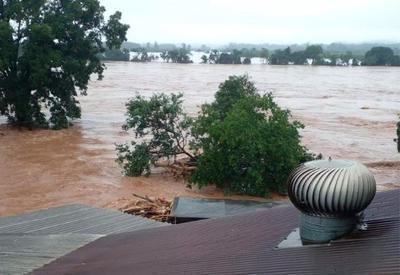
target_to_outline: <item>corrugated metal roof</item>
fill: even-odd
[[[113,210],[75,204],[35,212],[17,216],[0,218],[0,234],[5,233],[14,233],[39,234],[43,235],[50,234],[64,234],[71,233],[94,234],[100,234],[105,235],[125,232],[161,226],[166,224],[139,217],[126,214]]]
[[[15,234],[0,234],[0,274],[24,274],[42,266],[47,263],[72,251],[86,244],[91,242],[105,235],[84,234],[37,235]]]
[[[151,229],[144,231],[119,234],[101,238],[75,251],[36,271],[35,274],[178,274],[400,274],[400,190],[396,190],[377,194],[373,202],[366,210],[367,231],[358,231],[343,239],[332,241],[329,245],[311,246],[280,249],[275,248],[299,223],[299,212],[292,206],[274,208],[247,214],[183,224],[169,227]]]
[[[24,274],[47,263],[101,237],[110,234],[128,232],[167,225],[140,217],[134,216],[111,210],[82,205],[69,205],[16,216],[0,218],[0,274]]]

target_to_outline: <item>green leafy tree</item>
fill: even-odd
[[[121,144],[117,145],[117,152],[118,156],[117,161],[122,167],[125,175],[132,176],[139,176],[143,174],[149,174],[152,166],[156,165],[160,159],[167,159],[174,158],[179,155],[184,155],[195,161],[195,155],[187,149],[190,138],[190,134],[189,129],[194,121],[183,112],[182,103],[183,94],[173,94],[169,95],[161,94],[157,94],[148,99],[138,95],[127,103],[127,119],[123,129],[128,130],[133,129],[136,139],[141,139],[140,143],[134,141],[129,144]]]
[[[251,59],[249,57],[245,57],[243,60],[243,64],[251,64]]]
[[[196,144],[192,144],[195,149],[201,148],[202,154],[198,156],[198,163],[197,168],[189,180],[191,184],[195,184],[201,187],[210,184],[215,184],[219,187],[231,192],[255,195],[264,195],[269,191],[285,191],[285,182],[290,172],[302,162],[313,158],[300,143],[300,136],[298,130],[304,126],[300,122],[290,121],[290,112],[281,108],[275,103],[271,94],[260,95],[252,82],[248,81],[248,76],[230,77],[230,78],[221,85],[212,104],[204,105],[192,131],[195,137]]]
[[[218,50],[212,50],[210,53],[209,58],[209,62],[212,64],[214,64],[218,63],[219,57],[220,59],[220,54]]]
[[[275,103],[271,94],[261,95],[247,76],[231,76],[226,82],[221,83],[214,102],[202,105],[199,117],[195,120],[191,119],[182,110],[182,94],[174,95],[157,94],[148,99],[138,96],[127,103],[128,117],[124,129],[134,131],[136,140],[128,144],[117,145],[118,161],[126,175],[137,176],[151,173],[151,167],[157,165],[160,159],[166,159],[175,158],[180,155],[186,156],[191,162],[196,164],[197,168],[189,178],[189,186],[195,185],[202,187],[209,184],[213,184],[230,192],[254,195],[264,195],[269,191],[285,191],[285,181],[291,171],[300,163],[315,158],[300,143],[300,136],[298,130],[304,126],[300,123],[291,120],[290,111],[281,108]]]
[[[236,50],[233,50],[232,54],[233,64],[241,64],[241,58],[242,52],[238,50],[234,49]]]
[[[208,57],[206,55],[202,55],[201,58],[202,62],[200,63],[204,64],[208,63]]]
[[[149,55],[146,49],[144,48],[140,49],[137,51],[137,55],[133,57],[132,62],[150,62],[156,58],[152,55]]]
[[[394,66],[400,66],[400,56],[398,55],[394,55],[392,58],[391,65]]]
[[[253,96],[257,95],[257,90],[253,83],[248,80],[248,76],[244,75],[245,76],[231,76],[225,81],[219,85],[219,89],[215,95],[215,99],[213,103],[209,104],[203,104],[201,111],[202,115],[199,121],[201,123],[206,122],[206,128],[208,123],[213,123],[208,119],[204,118],[211,118],[217,120],[224,119],[227,114],[231,109],[234,104],[242,98]],[[206,131],[205,127],[203,130]]]
[[[191,53],[187,49],[185,44],[184,43],[182,48],[175,49],[168,51],[167,56],[168,54],[168,59],[172,61],[174,63],[192,63],[192,61],[190,58]]]
[[[234,58],[232,54],[226,53],[221,53],[219,56],[219,57],[216,63],[219,64],[234,64]]]
[[[160,57],[165,61],[168,63],[169,62],[169,58],[168,53],[167,51],[163,51],[162,53],[161,51]]]
[[[287,49],[281,50],[277,50],[271,55],[270,62],[273,65],[288,65],[291,60],[291,51],[290,47],[285,48]]]
[[[319,45],[310,45],[309,47],[308,45],[304,52],[305,57],[308,58],[314,59],[314,60],[318,58],[322,55],[323,51],[322,47]]]
[[[233,50],[233,52],[232,53],[222,52],[223,53],[213,52],[211,53],[209,58],[210,62],[217,64],[241,64],[241,58],[242,52],[238,50]]]
[[[388,47],[372,47],[365,55],[363,65],[372,66],[376,66],[391,65],[395,57],[392,49]]]
[[[106,23],[103,15],[105,10],[97,0],[3,0],[0,3],[0,114],[8,117],[9,121],[22,125],[46,127],[50,124],[55,128],[66,128],[69,124],[68,119],[79,118],[81,114],[77,99],[77,93],[86,94],[88,82],[91,74],[96,73],[101,80],[104,67],[97,55],[105,51],[105,46],[111,49],[118,48],[125,39],[125,35],[129,26],[120,23],[121,13],[117,12],[111,16]],[[47,118],[43,109],[49,110],[51,118]],[[104,46],[104,39],[108,40]]]
[[[306,57],[304,51],[296,51],[298,52],[293,52],[291,55],[291,61],[296,65],[304,65],[306,62]]]

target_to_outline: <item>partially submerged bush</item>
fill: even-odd
[[[127,119],[126,124],[122,127],[126,130],[133,129],[135,133],[135,137],[142,139],[141,143],[132,142],[131,146],[127,144],[123,144],[117,145],[117,152],[118,156],[117,161],[123,168],[125,176],[139,176],[143,174],[149,174],[151,165],[155,165],[158,160],[165,158],[175,157],[182,154],[194,159],[196,157],[188,151],[187,147],[189,136],[189,128],[192,124],[192,119],[183,112],[182,105],[182,94],[173,94],[169,95],[161,94],[157,94],[148,99],[138,95],[127,103]]]
[[[298,130],[304,126],[296,121],[290,122],[290,111],[282,109],[275,103],[271,94],[260,95],[246,76],[231,77],[220,86],[220,90],[216,94],[214,104],[204,106],[193,130],[197,137],[197,145],[204,152],[199,156],[197,169],[190,178],[190,182],[201,187],[212,183],[227,191],[253,195],[264,195],[270,190],[282,192],[285,188],[285,182],[290,172],[301,162],[311,159],[312,157],[300,143],[300,136]]]
[[[193,162],[197,162],[197,168],[189,178],[189,185],[196,185],[200,187],[213,184],[229,192],[256,195],[264,195],[269,191],[282,191],[286,189],[285,182],[290,172],[300,163],[315,158],[300,143],[300,136],[298,130],[304,126],[298,121],[291,121],[290,111],[281,108],[274,102],[272,94],[261,95],[247,76],[232,76],[220,85],[214,103],[202,105],[198,119],[194,120],[188,117],[182,110],[182,94],[168,96],[164,94],[155,95],[148,100],[138,95],[128,103],[128,117],[125,129],[134,129],[137,138],[146,138],[139,144],[132,142],[131,147],[127,144],[117,146],[118,156],[117,160],[122,166],[126,175],[137,176],[150,173],[152,165],[156,164],[159,159],[185,155]],[[197,156],[194,152],[200,152]]]

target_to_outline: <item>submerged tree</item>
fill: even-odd
[[[203,64],[207,64],[208,62],[208,57],[206,55],[202,55],[201,58],[202,61],[200,62]]]
[[[230,78],[220,85],[220,89],[216,94],[214,103],[202,107],[201,113],[195,124],[193,132],[196,137],[197,147],[201,149],[202,153],[198,158],[197,168],[191,177],[190,182],[201,187],[211,183],[231,192],[255,195],[264,195],[269,191],[285,191],[285,182],[290,172],[300,163],[313,158],[300,143],[300,136],[298,130],[304,126],[300,122],[290,120],[290,111],[281,108],[275,103],[271,94],[260,95],[252,82],[248,80],[247,76],[230,77]]]
[[[365,55],[363,65],[372,66],[394,65],[400,65],[400,64],[396,64],[398,63],[398,56],[395,56],[393,51],[391,48],[387,47],[372,47]]]
[[[287,49],[281,50],[279,49],[274,52],[271,56],[270,59],[270,63],[273,65],[288,65],[291,60],[291,51],[290,47],[285,48]]]
[[[184,155],[195,161],[195,155],[187,148],[190,138],[189,128],[192,126],[192,119],[183,112],[182,103],[182,94],[173,94],[169,95],[161,94],[157,94],[148,99],[138,95],[127,103],[127,119],[126,124],[122,127],[126,130],[132,129],[135,134],[135,138],[143,140],[139,144],[134,141],[129,144],[123,144],[117,145],[118,156],[117,161],[123,168],[125,175],[132,176],[139,176],[143,174],[149,174],[152,166],[156,165],[159,160],[164,158],[168,159]]]
[[[220,57],[220,54],[218,50],[213,50],[210,52],[209,59],[209,63],[214,64],[216,64],[218,61]]]
[[[91,74],[95,72],[101,80],[104,66],[98,58],[98,54],[105,51],[105,46],[110,49],[118,48],[125,39],[125,35],[129,26],[120,23],[121,13],[117,12],[111,16],[106,23],[103,15],[105,10],[97,0],[42,0],[18,1],[2,0],[0,4],[0,114],[8,117],[9,121],[22,125],[43,127],[66,128],[69,124],[68,119],[80,118],[80,108],[76,97],[78,93],[86,94],[87,86]],[[47,118],[43,109],[49,110],[51,118]]]
[[[247,76],[232,76],[220,85],[213,104],[203,104],[199,117],[195,119],[190,118],[183,112],[182,103],[182,95],[173,95],[158,94],[148,99],[138,96],[128,103],[127,122],[124,128],[134,130],[136,140],[130,144],[117,145],[118,156],[117,160],[123,168],[125,174],[131,176],[137,176],[150,173],[152,166],[157,165],[159,160],[185,156],[191,165],[195,164],[195,171],[189,177],[189,184],[201,187],[209,184],[213,184],[227,191],[253,195],[264,195],[269,191],[285,191],[285,181],[291,171],[300,163],[313,158],[300,143],[300,136],[298,130],[303,127],[301,123],[291,120],[289,111],[281,108],[275,103],[271,94],[261,95]]]
[[[167,59],[172,61],[174,63],[192,63],[192,61],[190,58],[191,53],[190,53],[189,49],[188,51],[185,45],[184,47],[176,49],[171,50],[167,52]]]
[[[243,61],[243,64],[251,64],[251,59],[249,57],[245,57]]]

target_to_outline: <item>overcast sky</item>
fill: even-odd
[[[243,1],[229,0],[126,0],[99,0],[107,8],[107,14],[120,10],[123,15],[123,21],[131,26],[128,32],[128,40],[134,42],[143,42],[204,43],[215,44],[232,42],[255,43],[300,43],[361,42],[400,42],[400,0],[247,0]]]

